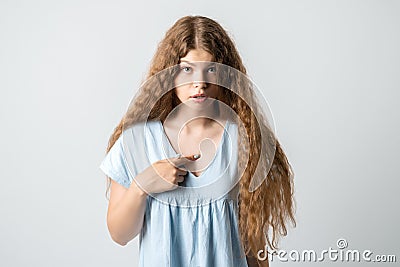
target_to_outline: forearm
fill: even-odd
[[[143,225],[144,215],[146,207],[146,200],[147,194],[140,189],[138,187],[135,182],[132,182],[131,186],[127,189],[123,196],[117,203],[112,206],[109,206],[107,216],[107,223],[109,231],[111,236],[114,241],[121,245],[125,245],[131,240],[140,232]]]

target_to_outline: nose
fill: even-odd
[[[205,80],[204,79],[204,75],[202,71],[198,71],[194,76],[193,79],[194,77],[193,84],[192,82],[193,86],[193,87],[198,88],[206,88],[207,86],[207,84]]]
[[[196,81],[193,82],[193,87],[197,89],[205,89],[207,86],[206,82]]]

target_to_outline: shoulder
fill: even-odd
[[[133,124],[126,128],[123,132],[124,139],[131,140],[135,140],[135,142],[143,142],[144,140],[148,140],[149,137],[158,138],[160,135],[160,128],[159,130],[160,121],[154,121],[156,120],[153,121],[137,122]]]
[[[237,122],[231,120],[227,120],[226,124],[225,125],[225,129],[231,134],[236,134],[238,130],[238,126]]]
[[[160,122],[159,120],[150,120],[152,121],[137,122],[125,128],[124,131],[135,131],[135,132],[139,130],[148,130],[148,129],[152,130],[157,128]]]

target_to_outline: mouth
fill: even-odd
[[[199,103],[203,102],[204,101],[208,98],[205,94],[198,94],[194,95],[190,96],[190,97],[194,102]]]
[[[206,95],[204,94],[196,94],[189,97],[192,98],[197,98],[206,97]]]

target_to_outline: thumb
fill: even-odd
[[[183,156],[179,154],[178,156],[170,159],[173,164],[177,166],[179,166],[189,162],[194,161],[200,158],[200,154],[195,154],[187,156]]]

